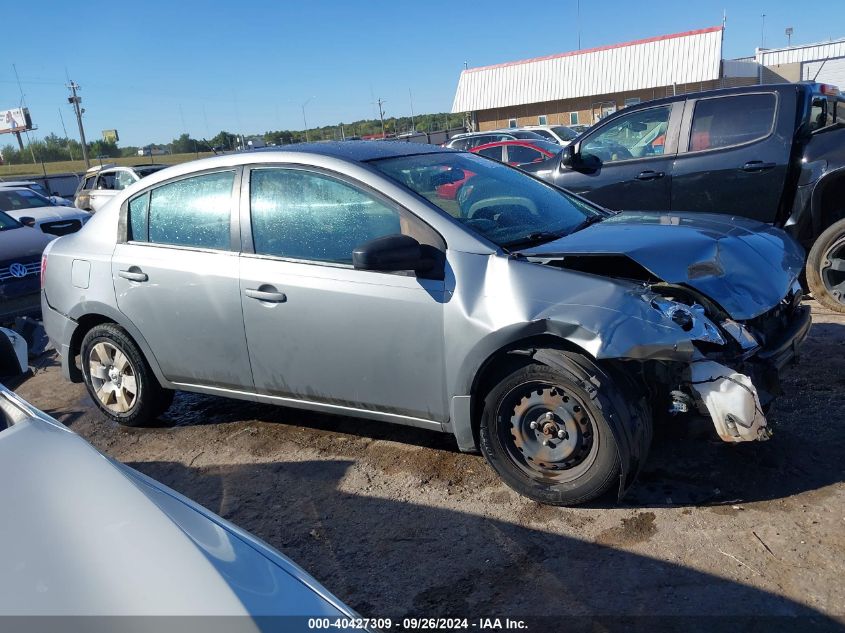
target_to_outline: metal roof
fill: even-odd
[[[757,63],[767,66],[845,57],[845,38],[836,40],[774,49],[757,49],[755,55]]]
[[[461,74],[452,109],[453,113],[473,111],[588,96],[714,80],[719,78],[722,49],[722,26],[632,41],[625,43],[464,70]]]

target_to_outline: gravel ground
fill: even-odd
[[[695,616],[694,622],[709,622],[704,616],[802,616],[808,620],[779,619],[805,631],[811,622],[822,631],[842,626],[845,603],[845,318],[813,304],[814,324],[799,365],[786,370],[783,395],[769,414],[776,433],[770,442],[732,446],[707,437],[688,438],[681,428],[659,428],[646,468],[626,499],[577,508],[553,508],[522,499],[501,483],[480,456],[459,453],[449,436],[403,427],[180,393],[160,428],[129,429],[104,421],[81,386],[63,383],[54,356],[44,356],[37,372],[15,390],[80,434],[104,452],[165,483],[267,541],[295,560],[363,616],[376,617],[642,616]]]

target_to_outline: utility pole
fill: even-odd
[[[387,102],[379,98],[376,103],[377,103],[379,110],[379,114],[381,122],[382,136],[383,140],[386,136],[385,132],[384,113],[383,104]]]
[[[409,93],[411,113],[412,124],[412,128],[411,130],[412,132],[416,132],[415,123],[415,117],[413,105],[413,98],[411,89],[409,87]]]
[[[86,168],[90,168],[90,162],[87,145],[85,137],[82,119],[82,114],[85,110],[80,107],[81,99],[77,94],[77,90],[82,88],[72,80],[66,86],[71,92],[72,96],[68,97],[68,102],[73,106],[77,119],[83,156]]]
[[[794,31],[793,27],[788,27],[785,29],[785,33],[788,39],[788,46],[791,46],[791,38],[793,34]]]
[[[761,48],[765,48],[765,20],[766,14],[761,14]]]

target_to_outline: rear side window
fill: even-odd
[[[495,147],[485,148],[477,151],[476,153],[502,162],[502,146],[497,146]]]
[[[83,182],[80,190],[88,190],[93,189],[96,181],[97,177],[96,175],[86,176]]]
[[[776,99],[774,94],[750,94],[699,100],[695,106],[689,147],[691,152],[732,146],[755,141],[766,137],[772,130],[776,108]]]
[[[359,189],[330,177],[308,171],[287,169],[257,169],[252,171],[250,181],[251,218],[255,253],[294,259],[318,261],[351,265],[354,247],[380,236],[403,233],[399,212]]]
[[[230,231],[232,196],[234,172],[228,171],[191,177],[160,186],[130,201],[128,216],[128,236],[130,240],[162,244],[224,250],[230,250]]]

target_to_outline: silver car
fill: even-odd
[[[309,630],[309,618],[353,618],[357,615],[298,566],[265,543],[149,477],[102,455],[83,439],[0,385],[0,468],[8,485],[0,486],[0,505],[4,508],[0,531],[0,612],[5,616],[242,616],[230,619],[228,630],[247,631],[276,630]],[[135,621],[132,626],[98,626],[92,621],[79,628],[34,620],[12,623],[4,630],[167,630],[158,622]]]
[[[346,142],[318,144],[210,158],[160,171],[120,193],[78,233],[55,241],[47,250],[42,309],[46,330],[60,351],[65,377],[85,383],[104,415],[129,426],[147,423],[168,408],[173,390],[185,390],[397,423],[453,434],[461,451],[481,450],[495,470],[518,492],[545,503],[574,505],[615,487],[621,495],[631,484],[647,455],[654,416],[706,414],[726,442],[768,439],[765,409],[778,391],[778,372],[793,357],[810,326],[809,308],[800,304],[801,249],[786,233],[757,222],[716,215],[669,213],[612,213],[507,166],[473,154],[407,143]]]

